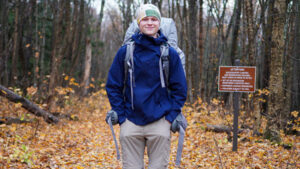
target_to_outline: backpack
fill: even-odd
[[[185,56],[181,49],[177,46],[177,42],[178,40],[177,35],[177,31],[175,23],[173,19],[172,18],[168,18],[162,17],[161,20],[160,30],[168,39],[168,45],[169,45],[175,49],[179,55],[184,71],[185,71]],[[140,31],[139,30],[136,19],[130,25],[126,32],[125,37],[122,45],[129,44],[131,40],[131,36],[136,33]]]

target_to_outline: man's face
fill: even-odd
[[[158,31],[160,26],[160,22],[157,18],[152,16],[149,16],[144,18],[140,21],[139,26],[140,31],[146,35],[156,38],[157,37],[157,33]]]

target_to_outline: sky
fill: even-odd
[[[101,4],[101,0],[92,0],[91,2],[91,6],[95,8],[98,14],[100,12]],[[105,9],[108,8],[114,8],[112,7],[116,8],[118,7],[117,2],[116,4],[115,0],[106,0],[105,3],[106,3],[105,5]]]
[[[116,0],[106,0],[105,3],[105,8],[104,10],[108,8],[118,8],[118,4],[117,4]],[[91,0],[91,6],[95,8],[98,14],[99,14],[101,6],[101,0]],[[234,1],[236,0],[228,0],[228,4],[227,7],[232,10],[233,10],[234,5]]]

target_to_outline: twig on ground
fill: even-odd
[[[214,139],[214,140],[218,154],[219,159],[221,167],[221,169],[225,168],[223,166],[222,160],[220,155],[220,151],[218,145],[218,144],[215,138]]]

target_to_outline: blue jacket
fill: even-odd
[[[175,49],[169,46],[170,65],[169,72],[169,85],[168,87],[170,92],[168,93],[167,88],[162,88],[161,85],[159,70],[160,46],[163,43],[167,42],[167,39],[161,32],[159,37],[157,38],[150,37],[140,33],[137,33],[132,36],[132,40],[135,42],[135,46],[133,55],[134,61],[134,78],[133,97],[134,111],[131,107],[131,100],[130,87],[129,72],[128,74],[126,82],[125,96],[123,96],[124,68],[124,61],[126,53],[126,45],[122,46],[118,51],[116,55],[109,71],[106,87],[107,94],[112,108],[118,115],[119,124],[121,124],[127,119],[136,124],[137,125],[145,125],[160,119],[165,116],[168,121],[172,123],[176,116],[180,113],[186,99],[187,91],[187,85],[182,65],[179,57]]]

